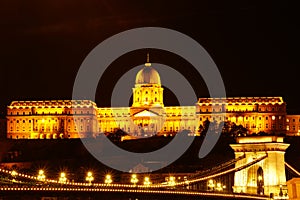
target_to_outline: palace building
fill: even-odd
[[[7,108],[7,137],[13,139],[43,139],[95,137],[102,133],[113,132],[117,129],[121,129],[133,136],[140,137],[151,136],[156,134],[163,135],[173,135],[182,130],[188,130],[195,135],[199,134],[199,127],[207,120],[218,123],[222,121],[230,121],[247,128],[249,134],[253,133],[264,132],[271,134],[286,134],[296,135],[300,133],[300,115],[287,115],[286,110],[286,104],[281,97],[241,97],[219,98],[199,98],[195,105],[187,106],[164,106],[163,97],[163,89],[159,74],[151,65],[149,58],[143,69],[138,72],[136,76],[135,84],[133,88],[133,103],[131,107],[123,107],[101,108],[97,107],[96,103],[89,100],[66,100],[32,101],[13,101]]]

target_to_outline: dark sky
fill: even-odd
[[[0,2],[0,72],[1,112],[13,100],[64,99],[70,99],[74,80],[77,72],[83,60],[92,49],[102,41],[115,34],[128,29],[147,26],[155,26],[169,28],[179,31],[191,37],[200,43],[209,53],[219,68],[225,84],[227,96],[283,96],[287,103],[289,112],[300,112],[300,98],[298,86],[299,74],[299,42],[297,10],[288,1],[282,1],[278,4],[271,1],[212,1],[203,2],[195,1],[117,1],[113,0],[83,1],[63,0],[59,1],[45,0],[27,1],[15,0]],[[97,105],[102,106],[108,106],[110,94],[114,84],[120,76],[132,67],[145,62],[145,53],[150,52],[152,62],[162,63],[173,67],[188,77],[199,96],[206,96],[207,93],[200,76],[195,75],[190,65],[177,56],[166,52],[155,50],[142,50],[127,54],[116,60],[106,74],[109,79],[103,79],[99,85],[97,96]],[[170,104],[174,103],[173,96],[167,91],[166,98],[170,100]]]

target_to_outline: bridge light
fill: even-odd
[[[171,186],[175,186],[176,182],[176,180],[174,176],[170,176],[168,181],[168,185]]]
[[[210,190],[214,190],[215,189],[215,185],[214,180],[210,179],[208,182],[208,189]]]
[[[44,170],[39,170],[38,174],[37,179],[41,181],[44,181],[46,177],[44,173]]]
[[[107,174],[105,177],[105,182],[104,180],[105,184],[109,184],[108,185],[112,183],[112,178],[110,174]]]
[[[88,181],[91,186],[91,182],[94,180],[93,173],[89,171],[88,173],[87,171],[86,181]]]
[[[216,188],[216,190],[221,191],[223,190],[222,184],[221,183],[217,183]]]
[[[11,173],[12,176],[16,176],[18,174],[14,169]]]
[[[138,182],[137,175],[136,174],[132,174],[131,178],[130,182],[131,180],[131,184],[132,182],[135,186]]]
[[[144,185],[148,187],[151,185],[150,178],[149,177],[145,177],[144,180]]]
[[[66,173],[62,172],[61,171],[59,179],[59,183],[63,183],[62,184],[66,183],[67,179],[66,177]]]

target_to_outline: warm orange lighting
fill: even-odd
[[[59,183],[66,183],[67,182],[66,173],[62,172],[61,171],[59,179]]]
[[[131,180],[131,184],[132,182],[135,186],[138,182],[137,175],[136,174],[132,174],[131,178],[130,182]]]
[[[111,184],[112,182],[112,178],[110,174],[107,174],[105,177],[105,182],[104,180],[105,184]]]
[[[146,186],[150,186],[151,185],[150,178],[149,177],[145,177],[144,180],[144,185]]]
[[[37,179],[41,181],[45,180],[46,177],[44,173],[44,170],[39,170],[38,174]]]
[[[88,173],[87,171],[86,181],[90,182],[89,183],[90,185],[92,181],[94,181],[93,173],[89,171]]]
[[[11,173],[12,176],[16,176],[18,173],[17,172],[13,170]]]
[[[171,186],[175,186],[176,184],[176,180],[174,176],[170,176],[168,181],[168,185]]]

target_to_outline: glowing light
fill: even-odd
[[[134,184],[135,186],[138,182],[137,175],[136,174],[132,174],[130,182]]]
[[[66,183],[67,181],[66,175],[63,171],[62,173],[61,171],[59,179],[59,183]]]
[[[174,176],[170,176],[168,181],[168,185],[171,186],[175,186],[176,184],[176,180]]]
[[[15,176],[19,174],[17,172],[13,170],[11,173],[12,176]]]
[[[217,191],[221,191],[226,188],[225,184],[224,187],[221,183],[217,183],[216,188]]]
[[[92,181],[94,181],[93,173],[89,171],[88,173],[87,171],[86,181],[88,181],[91,186]]]
[[[39,170],[38,174],[37,179],[41,181],[45,180],[46,177],[44,173],[44,170]]]
[[[112,183],[112,178],[110,174],[107,174],[105,177],[105,182],[104,180],[105,184],[109,184],[108,185]]]
[[[214,180],[210,179],[208,182],[208,186],[209,190],[214,190],[215,184],[214,185]]]
[[[144,185],[146,186],[150,186],[151,185],[150,178],[149,177],[145,177],[144,180]]]
[[[258,176],[258,180],[261,181],[262,181],[262,176]]]

